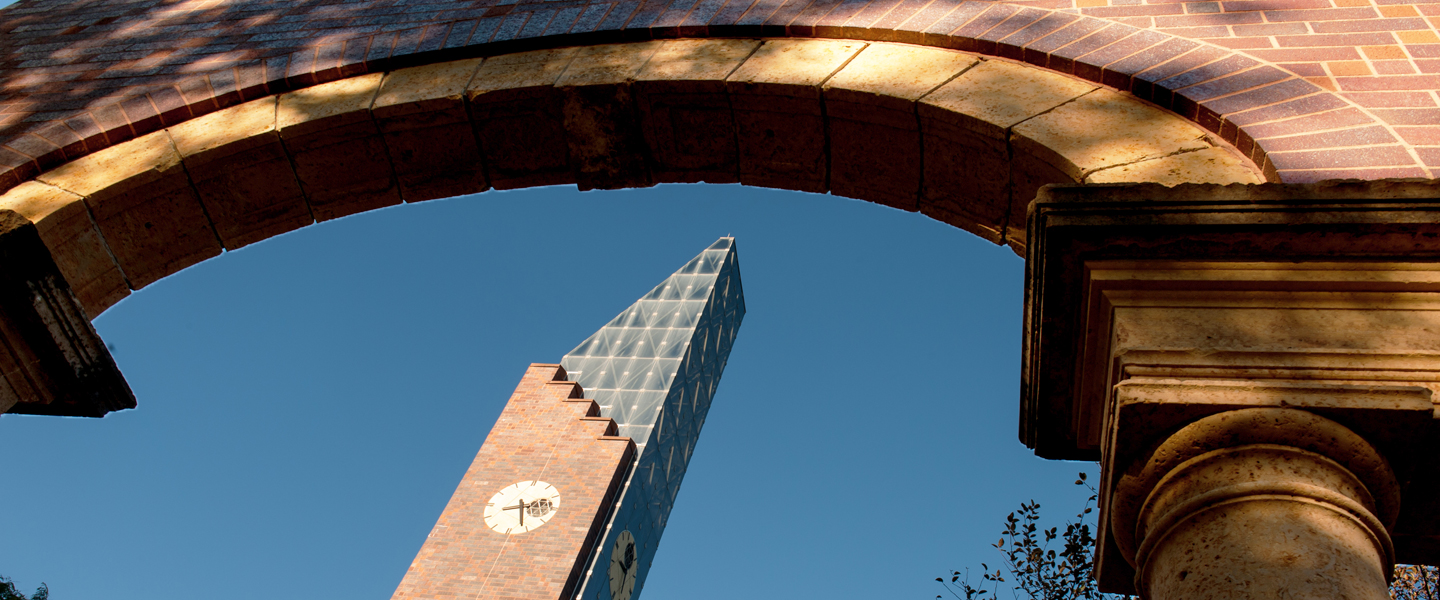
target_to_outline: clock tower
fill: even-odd
[[[508,600],[631,600],[639,597],[745,310],[735,240],[722,237],[561,359],[561,364],[531,364],[396,591],[393,600],[494,598]]]

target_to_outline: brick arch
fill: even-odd
[[[1401,100],[1377,99],[1364,108],[1312,81],[1318,59],[1231,49],[1157,30],[1156,15],[1188,14],[1190,2],[1094,7],[1110,0],[1029,0],[1022,2],[939,0],[701,0],[674,2],[576,0],[562,3],[527,0],[446,0],[419,6],[393,7],[374,0],[288,2],[283,9],[210,0],[142,1],[129,4],[27,0],[7,10],[0,40],[0,87],[6,94],[0,118],[0,191],[68,160],[248,100],[365,73],[520,50],[679,37],[802,37],[904,42],[1015,59],[1117,88],[1190,118],[1252,158],[1274,181],[1303,182],[1335,177],[1429,176],[1421,157],[1440,158],[1440,148],[1416,147],[1440,142],[1440,127],[1423,124],[1434,115],[1416,110],[1386,113],[1390,121],[1419,127],[1400,128],[1375,118],[1376,109]],[[1301,9],[1332,0],[1256,0],[1237,10]],[[1339,24],[1361,32],[1398,25],[1346,12]],[[1422,75],[1409,80],[1383,79],[1368,89],[1440,87]],[[1423,48],[1409,51],[1415,57],[1434,55]],[[1281,68],[1270,59],[1291,61]]]
[[[87,313],[95,316],[131,292],[196,262],[302,226],[385,206],[499,189],[576,183],[581,189],[636,187],[666,182],[737,183],[843,195],[927,215],[1023,252],[1026,207],[1042,184],[1080,182],[1261,183],[1263,174],[1234,149],[1185,119],[1112,89],[1021,63],[963,52],[889,43],[827,40],[683,39],[538,50],[359,75],[245,102],[144,135],[62,164],[0,195],[0,204],[31,219]]]

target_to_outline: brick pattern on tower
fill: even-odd
[[[630,438],[615,436],[616,426],[612,419],[599,417],[599,408],[593,401],[583,398],[580,385],[566,381],[566,371],[558,365],[531,364],[393,596],[394,600],[468,598],[541,600],[569,598],[573,593],[595,540],[609,514],[617,490],[633,458],[635,446]],[[537,479],[554,485],[561,493],[560,508],[547,524],[526,533],[506,535],[488,529],[483,513],[492,496],[507,485]]]

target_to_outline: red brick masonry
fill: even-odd
[[[472,598],[534,600],[571,598],[585,567],[584,562],[607,517],[617,489],[634,454],[634,443],[627,437],[615,437],[615,422],[600,416],[594,401],[582,399],[579,385],[565,381],[566,373],[560,366],[535,364],[530,366],[395,593],[395,599]],[[497,491],[516,482],[538,480],[553,484],[561,494],[559,511],[544,525],[527,533],[507,535],[490,530],[483,519],[486,505]]]
[[[942,46],[1018,59],[1116,87],[1189,117],[1242,149],[1279,180],[1299,182],[1331,178],[1440,177],[1440,0],[1024,0],[1016,2],[937,0],[440,0],[433,1],[337,0],[240,1],[236,0],[24,0],[0,13],[0,191],[66,160],[249,99],[352,75],[430,62],[533,48],[666,37],[775,36],[853,38]]]

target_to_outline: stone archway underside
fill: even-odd
[[[1250,161],[1191,122],[1113,89],[1024,64],[956,51],[896,44],[830,40],[713,39],[656,41],[545,50],[455,61],[343,79],[223,109],[70,161],[8,191],[0,204],[31,219],[89,315],[96,315],[135,290],[199,261],[311,223],[394,204],[499,189],[574,183],[583,189],[643,186],[663,182],[735,182],[855,197],[925,214],[1020,250],[1024,243],[1025,208],[1041,184],[1062,182],[1260,183],[1264,176]]]

